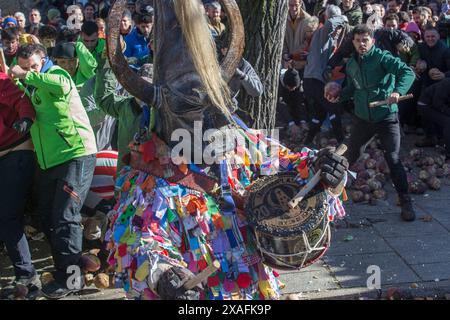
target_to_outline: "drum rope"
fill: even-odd
[[[321,236],[312,248],[305,232],[302,234],[305,245],[306,251],[296,253],[288,254],[278,254],[270,252],[264,249],[260,241],[259,236],[257,232],[255,232],[257,244],[263,258],[264,260],[264,253],[273,258],[280,264],[290,268],[299,269],[303,268],[305,264],[307,258],[310,253],[317,251],[325,250],[330,247],[331,239],[330,219],[327,219],[327,223],[325,227],[325,231]],[[300,266],[294,266],[286,263],[277,257],[293,257],[298,256],[304,254],[303,260]],[[321,242],[325,236],[327,234],[327,241],[326,246],[317,247]]]

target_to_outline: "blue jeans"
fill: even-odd
[[[54,276],[58,282],[65,283],[65,279],[70,275],[67,272],[67,268],[72,265],[78,265],[82,252],[82,240],[83,234],[81,222],[81,215],[80,211],[84,202],[90,187],[95,167],[96,161],[95,155],[80,157],[46,170],[41,170],[39,180],[39,199],[38,212],[42,222],[43,231],[50,243],[56,272]]]
[[[31,188],[34,172],[36,165],[33,151],[15,151],[0,157],[0,175],[1,179],[0,188],[0,240],[5,243],[9,257],[13,265],[16,277],[28,277],[33,276],[36,272],[31,260],[31,256],[27,240],[23,230],[22,218],[25,205],[26,196]]]

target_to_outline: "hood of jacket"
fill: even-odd
[[[346,27],[348,24],[348,20],[346,16],[342,15],[328,19],[323,27],[317,30],[314,34],[310,45],[307,63],[305,67],[304,76],[306,78],[314,78],[324,82],[323,73],[329,60],[341,42],[345,35]],[[336,42],[331,36],[339,26],[344,29],[341,33],[338,40]]]

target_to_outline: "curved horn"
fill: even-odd
[[[111,67],[119,82],[125,89],[129,93],[135,97],[149,104],[153,103],[154,95],[154,87],[152,84],[138,76],[135,72],[132,71],[123,55],[120,40],[120,23],[122,19],[122,15],[126,8],[127,0],[116,0],[112,7],[108,21],[109,31],[107,38],[107,51],[109,60]]]
[[[225,80],[228,82],[234,76],[236,69],[240,62],[242,58],[244,50],[245,40],[244,27],[242,17],[238,6],[235,0],[221,0],[230,23],[229,25],[231,30],[231,40],[229,48],[227,54],[222,63],[221,66],[224,73]]]

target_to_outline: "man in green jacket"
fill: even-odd
[[[56,45],[52,52],[52,55],[58,66],[59,66],[68,72],[74,81],[79,91],[88,80],[95,76],[96,71],[98,64],[95,58],[82,42],[79,41],[75,43],[71,42],[61,42]]]
[[[117,80],[112,70],[107,63],[104,68],[97,73],[94,94],[96,105],[107,114],[118,120],[118,148],[119,158],[117,168],[118,173],[123,166],[122,158],[129,152],[128,146],[133,140],[135,135],[139,130],[144,107],[146,107],[142,102],[131,96],[122,96],[117,93]],[[140,72],[141,76],[151,82],[153,69],[151,64],[146,64],[141,67]]]
[[[98,26],[95,22],[91,21],[87,21],[83,23],[79,40],[77,42],[77,51],[78,49],[79,43],[82,43],[92,55],[96,59],[98,68],[102,68],[106,60],[104,53],[106,47],[106,43],[105,39],[99,39],[99,31]]]
[[[42,291],[48,298],[57,299],[63,297],[81,288],[77,275],[82,251],[82,232],[80,211],[90,186],[94,170],[96,149],[95,138],[87,116],[75,85],[67,71],[55,66],[47,56],[46,49],[41,45],[27,45],[20,48],[17,54],[18,65],[10,69],[10,76],[19,79],[23,82],[31,96],[31,100],[36,112],[36,118],[30,132],[40,168],[38,213],[42,219],[42,226],[51,246],[54,264],[56,270],[53,275],[55,280],[43,286]]]
[[[335,85],[326,87],[325,96],[330,102],[345,101],[353,99],[355,117],[346,155],[349,163],[354,163],[359,157],[361,147],[373,136],[377,133],[385,153],[385,157],[391,172],[391,177],[399,196],[401,207],[401,216],[406,221],[414,221],[415,215],[410,198],[408,194],[408,185],[405,170],[399,158],[400,144],[400,126],[398,116],[398,105],[399,97],[407,93],[415,79],[415,73],[398,58],[393,57],[388,51],[383,51],[375,47],[374,42],[373,31],[365,25],[358,25],[353,31],[353,42],[356,52],[347,63],[346,70],[347,77],[345,86],[341,91],[340,88],[334,89]],[[369,107],[370,102],[388,100],[387,104],[373,108]]]

